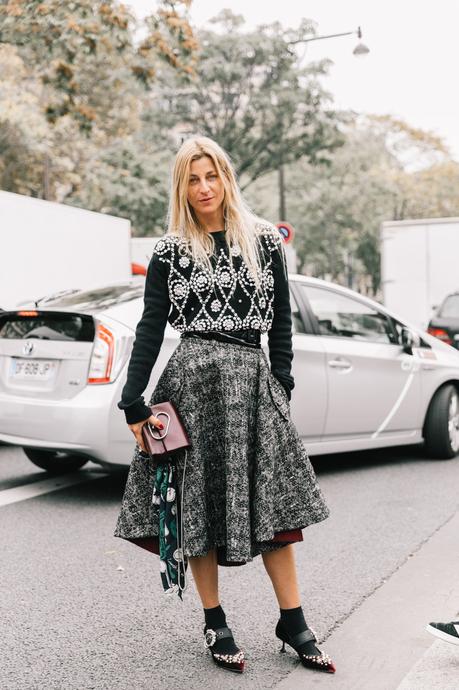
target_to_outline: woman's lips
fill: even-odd
[[[213,200],[212,196],[211,198],[203,199],[200,200],[200,203],[207,203]]]

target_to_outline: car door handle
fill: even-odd
[[[351,369],[353,364],[349,361],[345,359],[338,358],[333,360],[329,360],[328,363],[329,367],[337,369],[346,370]]]

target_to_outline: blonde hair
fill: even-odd
[[[202,136],[185,139],[177,153],[172,172],[168,217],[167,234],[176,235],[186,240],[185,247],[195,262],[204,266],[212,273],[213,269],[210,258],[215,248],[215,241],[211,232],[207,232],[200,224],[193,209],[187,199],[191,163],[206,156],[210,159],[223,183],[224,190],[223,211],[228,246],[238,245],[243,259],[253,277],[257,290],[261,289],[260,281],[261,259],[258,237],[262,232],[278,232],[273,226],[253,213],[242,196],[236,180],[236,175],[228,154],[212,139]],[[230,251],[230,260],[233,267],[233,258]]]

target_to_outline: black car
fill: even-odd
[[[455,292],[447,296],[442,303],[437,309],[434,315],[430,321],[427,329],[430,334],[438,338],[447,344],[451,345],[459,350],[459,292]]]

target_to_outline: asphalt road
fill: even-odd
[[[165,690],[213,687],[233,690],[274,688],[298,666],[294,653],[279,654],[280,644],[273,634],[279,610],[260,557],[240,568],[220,568],[221,599],[228,621],[246,655],[246,669],[242,677],[216,668],[202,642],[202,612],[192,578],[183,603],[176,597],[170,600],[162,592],[156,556],[112,536],[126,476],[107,476],[92,462],[85,467],[86,481],[23,500],[1,504],[7,490],[26,486],[30,488],[47,478],[45,473],[33,467],[20,449],[0,445],[0,535],[2,550],[0,566],[0,635],[1,645],[0,686],[3,690]],[[459,510],[459,461],[436,461],[425,458],[421,448],[412,447],[323,457],[314,463],[332,513],[329,519],[304,531],[304,542],[295,546],[304,608],[309,622],[322,639],[329,637]],[[305,688],[317,673],[303,668]],[[337,668],[336,688],[341,688]]]

